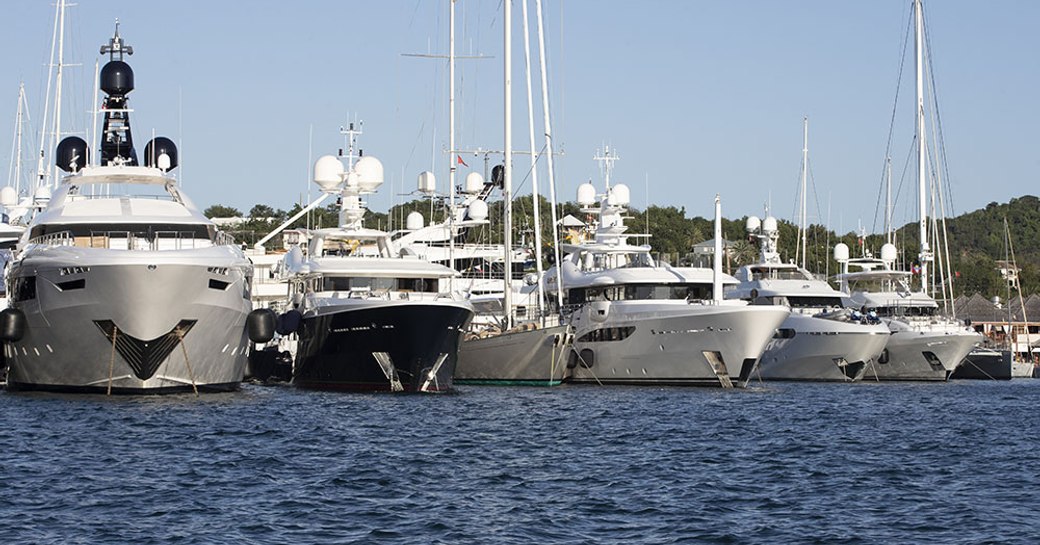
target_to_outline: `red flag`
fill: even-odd
[[[462,156],[457,155],[457,164],[461,164],[464,166],[468,167],[468,164],[465,163],[461,157]]]

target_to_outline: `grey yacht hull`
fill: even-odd
[[[544,328],[510,331],[495,335],[469,338],[462,342],[455,374],[455,384],[478,384],[551,386],[560,384],[571,375],[565,362],[568,326],[563,325]]]
[[[26,314],[27,327],[21,340],[5,344],[4,350],[9,366],[8,389],[139,394],[235,389],[241,381],[249,353],[245,324],[250,307],[247,280],[252,271],[248,261],[221,247],[181,251],[149,252],[97,250],[68,247],[48,248],[15,264],[9,277],[9,287],[17,292],[10,305]]]

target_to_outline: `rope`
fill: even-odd
[[[180,346],[181,346],[192,387],[196,397],[199,397],[199,394],[193,372],[186,349],[186,347],[183,341],[184,337],[184,333],[182,328],[179,325],[176,329]]]
[[[603,386],[603,384],[598,377],[592,370],[591,366],[587,364],[587,363],[581,355],[580,351],[575,351],[578,358],[584,364],[583,366],[593,377],[596,381],[598,385]]]
[[[106,395],[111,395],[114,369],[114,363],[116,352],[116,340],[118,333],[118,327],[113,324],[112,347],[110,361],[108,381],[107,390]]]

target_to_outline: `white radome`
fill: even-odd
[[[314,182],[324,191],[332,191],[343,181],[344,167],[342,163],[337,157],[330,155],[324,155],[317,160],[314,167]]]

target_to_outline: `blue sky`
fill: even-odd
[[[877,205],[900,59],[910,8],[910,0],[842,1],[545,1],[554,132],[566,155],[557,159],[558,191],[569,200],[580,183],[601,178],[592,154],[606,143],[620,152],[613,179],[631,185],[634,204],[683,205],[689,215],[711,215],[713,194],[722,193],[725,215],[761,214],[766,201],[778,217],[793,218],[801,160],[802,116],[810,117],[810,161],[816,194],[810,193],[810,221],[850,232],[861,222],[870,230],[880,228]],[[381,211],[413,189],[418,172],[432,169],[447,190],[447,62],[406,57],[401,54],[447,52],[447,2],[435,1],[181,1],[170,3],[81,0],[69,10],[68,62],[83,64],[66,70],[66,130],[87,131],[94,63],[118,16],[123,37],[132,45],[137,88],[130,96],[139,151],[154,131],[182,143],[182,180],[199,206],[221,203],[247,210],[259,202],[286,209],[311,192],[308,173],[312,160],[343,146],[337,129],[351,119],[365,120],[362,148],[383,161],[388,179],[371,207]],[[1040,122],[1037,102],[1040,1],[930,1],[926,11],[956,213],[1036,191],[1040,163],[1033,130]],[[497,1],[458,1],[458,54],[487,54],[491,59],[459,61],[458,147],[502,148],[502,3]],[[19,81],[26,83],[35,132],[41,113],[53,18],[53,4],[37,0],[5,3],[5,32],[0,33],[0,161],[8,165]],[[897,184],[912,140],[912,61],[907,58],[892,147]],[[514,147],[527,148],[520,2],[514,2]],[[912,220],[913,198],[905,186],[895,209],[899,222]],[[522,183],[529,159],[516,155],[516,186],[529,193],[531,182]],[[463,156],[472,168],[481,169],[481,159]]]

